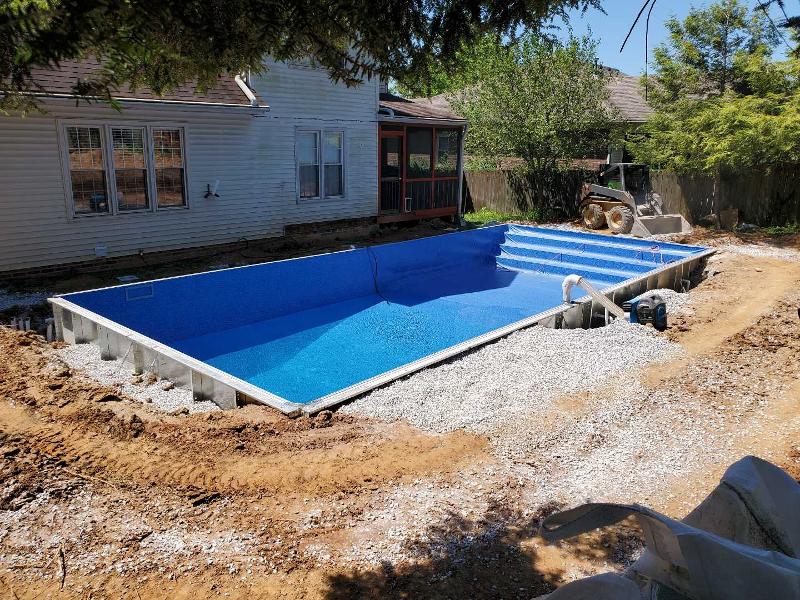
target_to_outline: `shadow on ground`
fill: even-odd
[[[469,520],[452,511],[442,524],[430,528],[422,538],[426,541],[409,545],[407,549],[411,555],[418,557],[415,563],[398,566],[386,563],[373,570],[359,570],[330,576],[326,600],[365,599],[530,599],[550,592],[564,582],[563,562],[549,553],[549,560],[539,554],[534,540],[542,519],[560,507],[548,504],[532,517],[522,519],[500,506],[491,507],[480,521]],[[564,548],[582,559],[590,558],[598,563],[620,565],[630,562],[627,543],[622,549],[616,544],[617,536],[612,533],[592,541],[589,548],[581,542]],[[541,548],[542,540],[538,538],[537,543]]]

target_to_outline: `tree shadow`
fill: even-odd
[[[407,544],[407,554],[416,558],[413,562],[396,565],[387,561],[374,570],[356,570],[329,576],[326,600],[365,599],[444,599],[523,598],[527,600],[550,592],[563,583],[564,572],[562,560],[549,560],[536,549],[545,543],[540,539],[534,541],[543,519],[560,508],[557,504],[546,505],[533,515],[524,516],[516,513],[505,504],[498,502],[489,508],[479,520],[471,520],[452,510],[441,523],[429,528],[419,541]],[[625,564],[631,559],[620,554],[616,534],[611,534],[589,547],[576,546],[577,556],[603,563]]]
[[[616,524],[567,540],[557,543],[561,548],[576,559],[599,564],[606,564],[619,570],[625,570],[640,557],[645,548],[644,538],[635,518],[631,516]]]

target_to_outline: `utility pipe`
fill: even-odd
[[[576,286],[585,290],[593,300],[599,303],[617,318],[624,320],[626,315],[623,310],[593,286],[584,277],[574,274],[565,277],[562,283],[563,302],[567,303],[571,302],[571,289]]]

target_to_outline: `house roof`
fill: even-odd
[[[620,122],[644,123],[653,111],[644,98],[638,77],[625,74],[615,69],[607,68],[611,76],[608,85],[610,103],[618,112]],[[444,94],[426,98],[405,99],[391,94],[383,93],[379,96],[381,108],[391,108],[397,116],[436,119],[464,120],[455,113]]]
[[[464,122],[466,121],[452,110],[444,95],[440,95],[429,98],[406,99],[389,93],[380,93],[380,109],[391,109],[396,117],[403,117],[415,119],[443,120]]]
[[[643,95],[638,77],[625,74],[615,69],[609,69],[611,76],[608,86],[610,96],[609,101],[618,112],[622,121],[636,123],[643,123],[653,113],[652,109],[645,100]]]
[[[119,100],[135,100],[190,104],[209,104],[223,106],[234,106],[251,107],[251,102],[232,76],[222,76],[211,90],[204,92],[198,91],[195,82],[188,82],[161,96],[144,87],[133,90],[124,85],[112,91],[112,95]],[[102,68],[100,63],[93,59],[80,60],[63,60],[58,67],[36,67],[31,69],[32,81],[41,89],[35,93],[49,95],[73,95],[74,87],[81,81],[89,79]]]

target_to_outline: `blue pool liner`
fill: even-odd
[[[69,301],[292,402],[304,404],[452,346],[560,305],[562,277],[574,273],[586,277],[600,290],[700,252],[705,248],[547,228],[500,225],[404,242],[158,280],[66,295]]]

